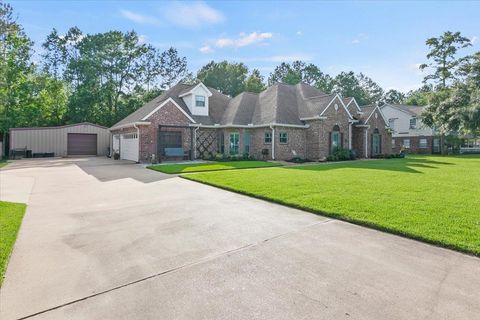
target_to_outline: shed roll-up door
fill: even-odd
[[[97,155],[97,134],[70,133],[68,133],[67,143],[68,155]]]

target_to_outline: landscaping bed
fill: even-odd
[[[220,162],[196,163],[168,164],[164,164],[148,166],[147,168],[157,171],[170,174],[181,173],[201,172],[208,171],[217,171],[224,170],[241,169],[262,168],[280,166],[280,164],[271,162],[263,161],[222,161]]]
[[[26,205],[24,204],[6,202],[0,201],[0,287],[3,281],[3,277],[7,267],[8,261],[14,245],[20,225],[26,209]]]
[[[298,208],[420,240],[480,256],[480,196],[480,156],[471,156],[450,157],[434,156],[409,156],[403,159],[395,159],[284,167],[255,170],[201,173],[193,175],[181,175],[185,178]]]

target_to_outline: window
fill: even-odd
[[[379,133],[379,131],[377,128],[374,131],[373,135],[372,133],[372,154],[380,154],[381,152],[381,137]]]
[[[410,129],[416,129],[417,123],[417,119],[415,118],[411,118],[410,121]]]
[[[395,147],[395,139],[392,139],[392,147]]]
[[[425,138],[421,138],[419,141],[419,147],[422,148],[427,148],[427,139]]]
[[[244,133],[244,154],[250,154],[251,137],[250,132],[246,131]]]
[[[271,132],[267,131],[266,131],[264,135],[264,143],[266,144],[270,144],[272,141],[272,136]]]
[[[233,132],[231,133],[230,134],[230,155],[237,155],[239,152],[239,133],[237,132]]]
[[[392,130],[394,127],[395,120],[394,118],[390,118],[389,121],[388,125]]]
[[[224,154],[225,150],[225,149],[224,132],[218,132],[217,135],[217,152],[223,154]]]
[[[282,144],[287,144],[288,142],[288,133],[286,132],[280,132],[279,135],[279,142]]]
[[[410,149],[410,139],[404,139],[403,142],[403,146],[408,149],[409,147]]]
[[[195,106],[198,107],[204,107],[205,105],[205,96],[201,96],[197,95],[195,97]]]
[[[337,125],[335,125],[332,132],[330,134],[330,152],[332,153],[338,148],[342,147],[342,139],[339,126]]]
[[[433,153],[440,153],[440,139],[438,138],[434,138],[433,141]]]

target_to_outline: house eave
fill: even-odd
[[[132,127],[142,125],[150,125],[151,123],[152,122],[144,121],[136,121],[138,122],[133,122],[124,124],[122,125],[116,126],[109,128],[109,131],[117,130],[129,127]]]
[[[305,129],[310,127],[307,123],[307,125],[281,124],[283,123],[272,123],[256,125],[248,125],[230,124],[222,125],[218,124],[212,125],[205,125],[197,123],[198,124],[191,124],[189,125],[193,127],[206,128],[261,128],[274,126],[275,127],[283,127],[296,128],[300,128]]]

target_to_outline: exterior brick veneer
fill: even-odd
[[[296,156],[313,160],[324,160],[330,153],[330,135],[336,125],[340,129],[343,148],[349,148],[349,127],[351,126],[352,134],[352,148],[356,150],[358,157],[364,157],[364,134],[368,134],[369,156],[371,151],[370,147],[371,141],[370,136],[377,127],[382,137],[382,153],[391,153],[391,136],[385,128],[386,125],[380,115],[376,117],[372,116],[369,121],[370,129],[356,127],[350,123],[348,114],[340,100],[336,98],[322,116],[327,118],[304,121],[308,128],[302,128],[275,126],[275,137],[271,137],[275,144],[275,160],[288,160]],[[139,125],[139,162],[150,162],[153,154],[158,161],[158,131],[159,125],[164,126],[174,125],[186,127],[178,128],[163,127],[161,131],[182,131],[183,150],[191,151],[193,156],[199,158],[220,153],[218,139],[223,132],[224,146],[224,154],[230,155],[230,133],[239,132],[239,155],[243,155],[245,151],[245,133],[250,132],[251,142],[249,154],[258,159],[272,159],[272,143],[265,143],[265,132],[272,132],[270,127],[240,128],[199,128],[191,127],[192,121],[172,103],[170,101],[147,119],[150,125]],[[112,131],[112,134],[123,134],[138,131],[134,126]],[[280,143],[280,132],[286,132],[288,136],[288,143]],[[194,146],[198,150],[191,150],[192,145],[191,132],[193,132]],[[267,157],[262,154],[263,148],[268,150]]]
[[[436,137],[428,136],[404,136],[400,137],[396,137],[392,138],[396,143],[392,146],[392,152],[399,153],[404,143],[404,139],[410,139],[410,148],[406,149],[407,153],[424,154],[429,154],[433,153],[433,140]],[[420,148],[420,139],[427,139],[427,146],[424,148]]]
[[[353,132],[352,149],[356,151],[357,157],[362,158],[376,156],[372,152],[372,145],[373,135],[376,128],[381,136],[381,149],[379,154],[392,154],[392,136],[388,129],[385,129],[387,125],[378,110],[375,110],[366,124],[370,127],[355,127],[354,125]],[[368,154],[365,156],[365,133],[367,136],[367,150]]]

